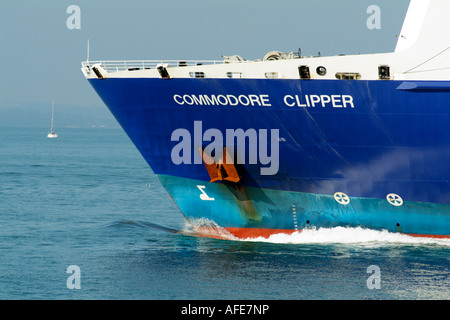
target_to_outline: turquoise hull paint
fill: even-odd
[[[327,228],[340,226],[351,227],[363,227],[371,229],[422,235],[446,235],[450,229],[450,205],[415,202],[405,202],[400,206],[393,206],[385,199],[372,199],[351,197],[349,203],[345,205],[338,203],[332,195],[326,195],[295,192],[249,187],[238,187],[231,183],[211,183],[204,181],[164,175],[157,175],[162,184],[171,195],[178,206],[188,220],[201,219],[207,219],[213,221],[222,227],[280,229],[301,230],[308,227]]]

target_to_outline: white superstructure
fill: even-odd
[[[272,52],[268,54],[261,60],[251,61],[245,60],[238,56],[227,57],[222,61],[88,61],[82,63],[83,74],[88,78],[147,78],[167,77],[172,78],[212,78],[293,79],[343,79],[368,80],[450,80],[450,0],[411,0],[409,8],[394,52],[388,53],[341,56],[317,57],[300,57],[291,53]]]

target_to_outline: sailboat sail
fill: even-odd
[[[54,116],[54,101],[52,101],[52,109],[51,126],[50,131],[47,136],[49,138],[57,138],[58,136],[58,135],[53,128]]]

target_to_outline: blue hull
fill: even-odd
[[[421,235],[450,236],[450,82],[387,81],[245,79],[128,79],[110,78],[88,80],[116,118],[187,218],[209,218],[225,228],[247,228],[300,230],[308,226],[360,226]],[[203,163],[195,163],[194,149],[192,164],[175,164],[171,158],[171,152],[178,142],[171,140],[172,132],[183,127],[194,136],[194,122],[201,122],[203,131],[214,127],[225,135],[226,129],[279,129],[279,167],[275,175],[261,175],[261,163],[240,165],[241,180],[237,183],[219,182],[210,183],[211,178]],[[388,194],[400,195],[402,201],[398,206],[387,201]],[[348,195],[347,203],[338,202],[334,196],[337,192]]]

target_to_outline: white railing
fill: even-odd
[[[170,67],[193,66],[207,65],[214,64],[222,64],[225,62],[223,60],[219,61],[209,60],[136,60],[118,61],[111,60],[109,61],[85,61],[81,63],[83,67],[89,66],[90,67],[96,64],[100,64],[106,69],[108,73],[121,71],[125,71],[142,70],[156,68],[160,64],[168,65]]]

